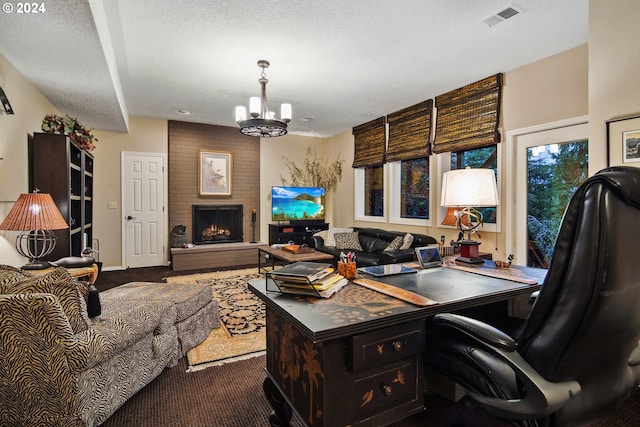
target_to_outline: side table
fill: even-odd
[[[80,279],[90,283],[90,284],[94,284],[97,279],[99,270],[98,269],[98,265],[94,263],[90,266],[74,268],[65,268],[71,275],[77,279]],[[45,274],[50,272],[54,270],[54,267],[38,270],[28,270],[29,273],[36,274]]]

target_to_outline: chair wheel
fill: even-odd
[[[272,411],[270,415],[269,416],[269,422],[271,427],[285,427],[289,426],[289,423],[283,424],[282,425],[282,421],[275,411]]]

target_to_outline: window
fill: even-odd
[[[400,184],[400,216],[403,218],[409,218],[428,219],[429,215],[429,164],[428,159],[424,158],[400,162],[401,169],[400,173],[401,177]]]
[[[467,167],[476,168],[484,168],[493,169],[497,176],[497,145],[470,150],[455,152],[451,153],[451,162],[450,169],[462,169]],[[482,213],[485,224],[496,224],[497,218],[497,208],[492,207],[477,208]]]
[[[468,166],[474,168],[486,168],[493,169],[496,175],[496,180],[498,188],[498,193],[501,194],[501,190],[500,177],[501,173],[498,166],[501,162],[500,144],[480,148],[467,150],[447,153],[449,152],[442,153],[437,156],[438,174],[441,177],[443,173],[449,170],[463,168]],[[483,215],[484,224],[482,228],[483,231],[492,233],[501,231],[501,213],[499,208],[477,208]],[[438,225],[448,227],[456,227],[451,221],[453,212],[451,208],[440,207],[438,211]],[[503,204],[503,200],[500,198],[500,203]],[[438,198],[438,207],[440,202]]]
[[[393,162],[389,163],[390,173],[390,185],[389,189],[390,197],[390,204],[391,222],[407,225],[429,226],[428,221],[430,217],[430,208],[429,204],[430,190],[430,178],[429,157],[416,159]]]
[[[505,193],[513,196],[501,201],[505,215],[504,219],[507,236],[505,249],[507,253],[515,253],[517,265],[545,265],[545,259],[551,259],[551,241],[555,242],[559,224],[558,220],[563,214],[569,195],[588,173],[588,116],[580,116],[572,118],[510,131],[506,135],[506,146],[504,152],[509,155],[506,165]]]
[[[386,221],[384,205],[385,167],[382,165],[375,166],[356,168],[354,172],[355,208],[355,219],[360,220],[378,222],[382,222]]]
[[[588,139],[527,147],[527,225],[528,239],[527,266],[547,268],[552,257],[557,236],[564,212],[571,198],[581,183],[588,177]]]
[[[383,217],[384,215],[384,170],[383,166],[364,167],[364,216]]]

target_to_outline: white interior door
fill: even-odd
[[[167,258],[165,244],[167,240],[165,203],[166,176],[165,171],[166,155],[153,153],[139,153],[123,152],[121,161],[122,171],[123,255],[123,264],[126,268],[167,265]]]

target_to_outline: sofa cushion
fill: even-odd
[[[358,237],[359,233],[357,232],[350,232],[348,233],[335,233],[336,247],[338,249],[350,249],[359,251],[363,250],[360,244]]]
[[[406,233],[403,238],[403,242],[399,249],[400,250],[406,250],[410,248],[411,248],[414,238],[410,233]]]
[[[86,299],[88,296],[88,284],[75,280],[65,268],[56,268],[51,272],[26,278],[19,282],[12,284],[8,293],[18,294],[19,293],[49,293],[56,296],[70,324],[74,334],[81,332],[87,329],[90,324],[87,314],[86,303]]]
[[[399,250],[403,243],[403,237],[397,236],[388,245],[384,250]]]
[[[342,233],[353,232],[353,228],[330,228],[328,231],[327,238],[323,240],[325,240],[325,246],[336,246],[335,233]]]

